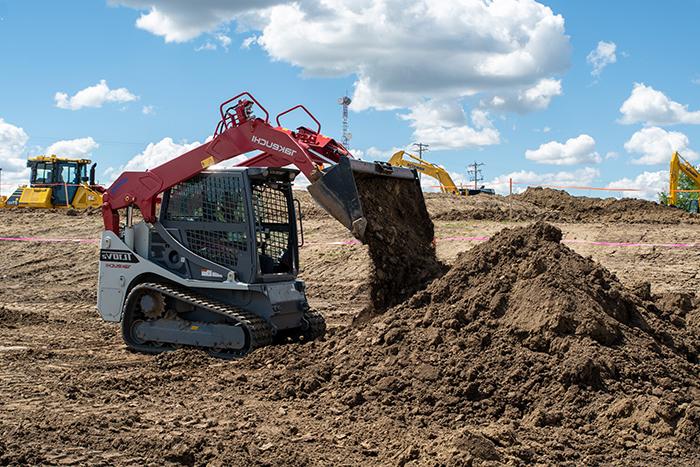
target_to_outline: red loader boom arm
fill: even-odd
[[[294,165],[313,182],[322,175],[320,171],[324,163],[337,164],[343,156],[352,157],[342,145],[320,133],[321,125],[304,106],[298,105],[279,114],[276,118],[277,127],[270,124],[268,111],[249,93],[244,92],[222,103],[220,107],[221,119],[217,126],[212,140],[172,160],[152,169],[139,172],[123,172],[104,194],[102,208],[105,228],[119,234],[119,209],[136,205],[140,209],[145,221],[151,223],[156,220],[156,202],[160,194],[177,184],[187,180],[215,164],[255,150],[263,152],[239,164],[243,166],[281,167]],[[303,109],[318,125],[316,132],[300,126],[295,132],[280,126],[280,117],[296,109]],[[251,113],[254,102],[265,113],[265,119],[256,117]]]

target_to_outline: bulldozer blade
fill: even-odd
[[[367,220],[364,214],[357,182],[358,178],[375,177],[404,180],[408,183],[419,183],[418,177],[415,171],[404,168],[395,167],[382,162],[366,162],[341,156],[339,163],[323,171],[323,175],[308,187],[309,192],[316,202],[337,220],[350,230],[355,237],[364,243]]]

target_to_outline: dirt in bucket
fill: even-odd
[[[405,300],[444,272],[446,267],[436,259],[434,243],[434,227],[426,208],[419,184],[414,180],[372,176],[356,174],[356,183],[367,224],[364,242],[368,247],[373,266],[370,279],[370,290],[373,312],[380,312]]]

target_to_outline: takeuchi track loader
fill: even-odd
[[[320,133],[320,124],[301,104],[279,114],[273,127],[267,111],[249,93],[242,93],[220,105],[220,120],[211,141],[153,169],[142,172],[123,172],[104,193],[103,213],[105,228],[101,241],[99,276],[98,309],[104,320],[121,323],[122,335],[129,349],[153,354],[182,346],[200,347],[221,358],[239,357],[256,348],[292,339],[311,340],[325,334],[325,320],[308,306],[304,282],[298,279],[299,247],[302,240],[300,204],[293,199],[292,184],[300,170],[311,182],[308,190],[316,201],[362,241],[367,227],[358,187],[373,185],[356,181],[381,178],[383,183],[420,183],[414,170],[355,160],[342,145]],[[296,108],[306,112],[317,125],[315,130],[301,127],[294,131],[282,127],[279,118]],[[256,150],[261,152],[232,169],[216,170],[208,169],[221,161]],[[252,115],[254,103],[265,115],[264,119]],[[134,207],[140,210],[142,221],[134,222]],[[424,199],[414,200],[425,209]],[[120,223],[120,209],[124,215],[124,223]]]

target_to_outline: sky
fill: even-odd
[[[387,160],[395,150],[410,149],[415,141],[431,145],[425,158],[446,168],[457,182],[467,182],[467,164],[481,161],[484,184],[506,194],[510,178],[518,191],[529,185],[584,186],[640,189],[634,192],[571,190],[576,195],[655,197],[668,184],[668,163],[674,150],[696,164],[700,158],[700,62],[696,59],[700,33],[694,21],[700,16],[700,1],[640,2],[636,1],[432,0],[200,0],[82,0],[60,1],[0,0],[0,165],[4,195],[28,180],[26,157],[46,153],[89,158],[98,163],[98,180],[108,185],[122,170],[147,170],[204,142],[215,130],[219,103],[243,91],[250,91],[273,115],[301,102],[322,122],[322,133],[341,140],[341,109],[337,99],[346,93],[354,100],[350,108],[351,152],[364,160]],[[283,123],[289,128],[309,123],[296,113]],[[423,179],[425,190],[436,190],[434,182]]]

